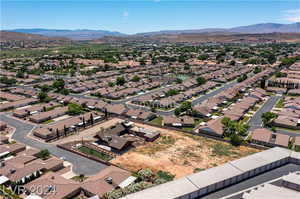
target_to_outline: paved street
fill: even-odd
[[[250,120],[248,124],[250,125],[250,131],[252,131],[258,128],[261,128],[262,126],[262,121],[261,117],[263,113],[271,111],[274,106],[276,105],[277,101],[281,99],[283,97],[281,96],[271,96],[268,100],[268,101],[264,103],[264,104],[253,116]],[[278,129],[277,128],[276,132],[281,134],[285,134],[291,136],[300,136],[300,133],[298,133],[286,130]]]
[[[282,98],[282,96],[271,96],[263,105],[253,116],[248,123],[250,127],[250,131],[255,130],[253,129],[261,128],[262,126],[262,119],[261,117],[263,113],[271,111],[271,110],[274,106],[278,100]]]
[[[86,158],[81,156],[59,148],[54,145],[43,143],[33,139],[32,139],[26,136],[31,130],[35,128],[35,126],[31,124],[26,123],[10,117],[4,114],[0,114],[0,121],[3,121],[7,123],[7,124],[16,128],[16,130],[12,138],[20,142],[32,147],[40,149],[48,149],[52,155],[59,157],[65,157],[67,161],[68,161],[73,164],[73,171],[78,174],[92,175],[97,173],[101,170],[108,166],[105,165],[100,163]]]

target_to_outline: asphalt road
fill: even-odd
[[[4,114],[0,114],[0,121],[3,121],[7,123],[7,124],[16,128],[16,130],[12,137],[15,140],[29,146],[40,149],[48,149],[51,154],[58,157],[65,157],[67,161],[71,163],[73,166],[73,171],[77,174],[92,175],[97,173],[101,170],[107,167],[107,165],[97,162],[76,154],[59,148],[57,146],[45,143],[40,142],[29,137],[27,137],[27,134],[32,131],[35,127],[34,125],[26,123],[8,116]]]
[[[282,98],[282,96],[271,96],[263,105],[253,116],[248,123],[250,127],[250,131],[252,131],[258,128],[262,128],[262,119],[261,117],[263,113],[271,111],[271,110],[274,106],[278,100]]]
[[[249,130],[252,131],[258,128],[262,128],[262,119],[261,117],[263,113],[271,111],[272,108],[276,105],[277,101],[281,99],[283,97],[281,96],[271,96],[265,104],[258,110],[250,120],[248,124],[249,124],[250,128]],[[291,136],[300,136],[300,133],[298,133],[286,130],[278,129],[277,128],[276,133],[278,133],[283,134]]]

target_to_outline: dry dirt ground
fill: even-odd
[[[179,178],[187,175],[193,173],[195,169],[200,170],[210,168],[227,162],[259,151],[259,150],[243,146],[239,147],[234,147],[229,144],[215,140],[183,133],[176,131],[172,131],[158,128],[146,125],[138,124],[138,126],[142,126],[159,130],[161,131],[161,137],[152,143],[148,143],[144,146],[140,146],[122,155],[115,158],[111,162],[134,172],[144,168],[149,168],[154,171],[162,170],[167,171],[177,176],[174,178]]]

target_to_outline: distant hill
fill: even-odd
[[[126,35],[118,32],[114,32],[102,30],[92,30],[84,29],[72,30],[46,29],[14,29],[8,31],[23,33],[33,34],[37,34],[50,37],[65,37],[74,40],[89,40],[99,38],[106,36],[121,36]]]
[[[47,37],[42,35],[32,34],[20,33],[16,32],[4,31],[0,31],[0,41],[13,41],[11,40],[18,41],[47,41],[54,40],[61,41],[65,41],[69,40],[69,39],[61,37]]]
[[[249,33],[275,33],[273,32],[282,33],[300,33],[300,22],[297,23],[289,24],[265,23],[246,26],[237,27],[229,29],[230,32]]]
[[[184,30],[169,30],[152,32],[140,33],[139,33],[135,35],[144,36],[162,35],[165,34],[169,35],[188,34],[208,34],[206,33],[222,34],[222,35],[226,34],[247,33],[245,34],[266,33],[300,33],[300,23],[298,22],[299,23],[286,24],[268,23],[264,23],[246,26],[243,26],[231,28],[225,29],[227,28],[208,28],[204,29]]]
[[[106,37],[137,37],[151,37],[159,35],[171,35],[194,34],[209,34],[220,35],[245,34],[254,34],[277,33],[300,33],[300,23],[285,24],[269,23],[262,23],[253,25],[236,27],[232,28],[208,28],[202,29],[180,30],[167,30],[157,31],[153,32],[139,33],[132,35],[128,35],[118,32],[109,31],[103,30],[98,30],[80,29],[76,30],[58,29],[20,29],[9,30],[7,31],[14,32],[30,34],[36,34],[45,36],[50,37],[63,37],[68,38],[74,40],[91,40],[100,39]]]
[[[162,42],[183,43],[181,42],[188,43],[247,43],[278,42],[283,42],[300,43],[300,33],[259,33],[255,34],[237,33],[224,34],[214,33],[192,33],[188,34],[186,33],[184,34],[161,34],[157,35],[145,36],[138,35],[126,37],[105,37],[92,41],[95,43],[105,43],[110,42],[108,43],[129,42]]]

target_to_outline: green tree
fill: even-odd
[[[178,58],[178,62],[183,63],[185,63],[187,58],[183,55],[180,55]]]
[[[190,70],[191,69],[190,65],[186,64],[184,66],[184,70]]]
[[[166,92],[166,96],[171,96],[175,95],[179,93],[179,91],[175,89],[171,89]]]
[[[25,74],[24,76],[24,72],[20,71],[18,71],[16,75],[16,77],[20,78],[24,78]]]
[[[199,85],[201,85],[206,83],[206,79],[202,77],[197,77],[197,79],[196,80]]]
[[[237,82],[241,82],[247,79],[247,75],[245,74],[243,74],[243,75],[237,78]]]
[[[45,84],[40,87],[42,92],[48,92],[52,90],[52,87],[46,84]]]
[[[137,75],[135,75],[132,79],[133,82],[137,82],[140,81],[141,78]]]
[[[270,54],[267,58],[267,59],[270,64],[274,64],[275,63],[277,59],[275,55],[274,54]]]
[[[241,122],[234,121],[227,117],[224,117],[221,121],[221,122],[224,126],[224,135],[228,137],[233,136],[231,135],[236,134],[242,136],[248,135],[247,134],[247,132],[249,128],[249,125],[245,124]]]
[[[153,171],[152,173],[151,169],[140,169],[142,170],[138,171],[137,175],[139,179],[143,181],[148,181],[153,175]]]
[[[68,105],[68,114],[73,115],[78,115],[84,113],[83,107],[80,105],[75,103],[71,103],[69,104]]]
[[[230,136],[230,140],[231,144],[235,146],[239,146],[242,142],[242,140],[239,135],[238,135],[234,133],[235,134],[233,134]]]
[[[38,97],[41,103],[42,102],[48,102],[52,99],[46,94],[48,93],[41,91],[38,95]]]
[[[230,65],[234,66],[236,64],[235,60],[231,60],[229,64]]]
[[[180,108],[176,108],[174,111],[174,114],[177,116],[179,116],[181,112],[181,109]]]
[[[175,81],[177,84],[181,84],[183,82],[182,79],[178,78],[177,77]]]
[[[209,56],[208,54],[202,54],[198,56],[198,59],[201,60],[206,60],[210,57]]]
[[[121,77],[117,77],[116,84],[119,85],[124,85],[126,82],[124,77],[122,75]]]
[[[160,169],[157,173],[157,177],[160,178],[161,178],[167,181],[172,181],[174,178],[176,176],[166,171],[161,171]]]
[[[63,94],[64,95],[68,95],[70,93],[69,89],[64,88],[60,90],[59,93]]]
[[[278,117],[279,116],[275,113],[271,112],[267,112],[263,113],[261,117],[264,125],[266,126],[270,126],[273,120],[274,119]]]
[[[255,74],[260,73],[262,71],[261,67],[258,67],[256,66],[253,72]]]
[[[65,85],[65,83],[63,79],[58,79],[54,81],[52,87],[56,89],[58,90],[56,91],[59,91],[63,89]]]
[[[112,82],[108,82],[108,86],[110,87],[114,87],[116,85]]]
[[[39,158],[43,159],[44,160],[49,158],[50,156],[50,151],[49,153],[48,149],[44,149],[42,150],[38,153],[37,154],[36,156]]]
[[[280,72],[276,72],[275,75],[277,77],[287,77],[287,74],[285,73]]]

